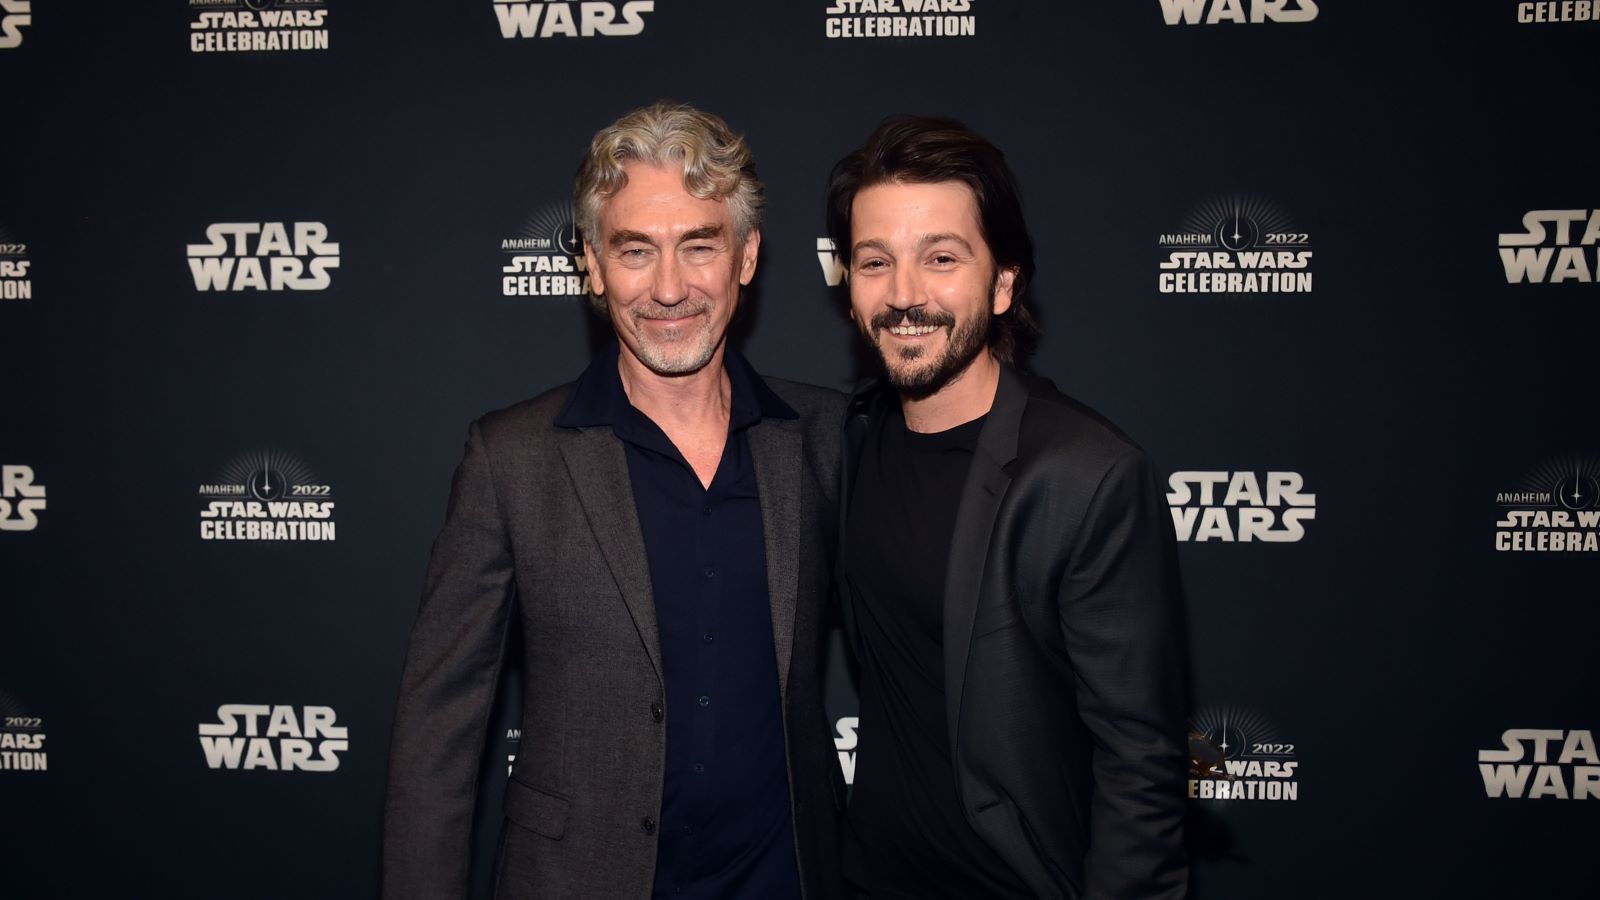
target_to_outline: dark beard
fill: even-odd
[[[906,398],[919,401],[935,394],[969,366],[985,350],[993,315],[987,306],[982,306],[980,314],[958,325],[949,313],[928,313],[921,306],[902,311],[885,311],[873,317],[864,333],[884,367],[887,380]],[[886,350],[876,336],[879,331],[900,325],[952,328],[945,349],[933,363],[909,372],[896,370],[890,363]],[[913,347],[897,353],[901,361],[916,361],[924,355],[921,347]]]

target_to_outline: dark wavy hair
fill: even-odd
[[[1023,303],[1023,293],[1035,274],[1033,244],[1026,227],[1015,177],[998,148],[959,122],[951,119],[898,115],[885,119],[862,147],[838,161],[832,172],[827,194],[827,229],[841,259],[849,261],[853,202],[860,190],[882,183],[926,183],[958,181],[967,185],[975,195],[981,233],[999,269],[1015,270],[1010,308],[992,320],[987,342],[992,353],[1003,362],[1015,362],[1032,351],[1039,333],[1038,325]]]

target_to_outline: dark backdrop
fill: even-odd
[[[1599,623],[1594,545],[1600,435],[1592,407],[1597,315],[1593,88],[1600,32],[1590,3],[1288,1],[1282,22],[1263,1],[951,2],[933,25],[971,34],[910,36],[913,2],[655,0],[636,35],[502,37],[519,4],[255,0],[225,5],[7,2],[0,51],[0,466],[0,596],[0,896],[369,897],[376,893],[385,748],[410,620],[468,420],[575,376],[596,340],[595,322],[577,296],[506,296],[503,267],[560,268],[572,174],[591,133],[623,111],[664,96],[716,110],[750,138],[768,188],[769,219],[742,347],[763,372],[846,388],[860,372],[852,334],[818,253],[826,171],[888,112],[911,111],[960,117],[1004,148],[1022,181],[1041,271],[1028,296],[1047,328],[1033,367],[1123,425],[1168,472],[1223,472],[1213,498],[1172,496],[1197,527],[1182,548],[1193,654],[1196,898],[1585,896],[1593,893],[1593,729],[1600,726],[1591,648]],[[323,290],[198,290],[187,250],[219,223],[323,223],[340,260]],[[1310,291],[1162,292],[1161,269],[1175,251],[1240,268],[1248,254],[1281,250],[1309,254]],[[202,509],[252,499],[331,501],[331,520],[332,541],[202,541]],[[291,707],[257,722],[261,746],[213,769],[201,739],[228,703]],[[1274,473],[1294,473],[1315,511],[1295,540],[1225,540],[1263,516],[1277,536],[1295,536],[1265,493]],[[479,847],[489,853],[516,720],[503,715],[490,739]],[[1541,210],[1566,216],[1521,251],[1550,265],[1543,280],[1508,277],[1500,240]],[[311,706],[331,708],[347,746],[322,733],[304,747],[339,761],[334,771],[282,770]],[[308,13],[287,39],[314,49],[196,51],[251,40],[242,14]],[[831,710],[848,754],[854,703],[839,665]],[[581,4],[548,3],[540,15],[581,24]],[[829,29],[891,28],[890,37],[828,38]]]

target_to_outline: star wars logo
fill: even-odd
[[[975,35],[976,19],[972,11],[972,0],[831,0],[831,5],[826,9],[824,32],[829,39],[870,38],[924,38],[969,37]]]
[[[328,13],[325,0],[187,0],[194,17],[190,23],[190,50],[195,53],[222,52],[260,52],[326,50],[329,46]]]
[[[288,705],[224,704],[217,708],[217,722],[198,724],[199,739],[207,765],[210,769],[328,772],[336,770],[341,762],[338,755],[348,749],[348,728],[335,725],[336,714],[333,708],[324,706],[305,706],[299,709]]]
[[[208,541],[299,541],[330,542],[336,539],[335,506],[330,486],[319,481],[303,463],[290,456],[274,453],[259,453],[238,458],[229,464],[216,481],[199,485],[197,493],[204,503],[199,514],[201,540]]]
[[[11,532],[25,532],[34,530],[39,526],[38,512],[47,508],[46,489],[44,485],[35,483],[35,473],[31,467],[23,465],[0,465],[0,531]]]
[[[1517,21],[1522,24],[1587,22],[1600,20],[1600,4],[1591,0],[1558,0],[1558,2],[1521,2],[1516,5]]]
[[[47,737],[41,717],[23,714],[26,710],[23,705],[4,692],[0,690],[0,772],[42,772],[48,770]]]
[[[818,260],[821,267],[825,284],[830,287],[836,287],[843,283],[846,273],[846,264],[838,257],[834,241],[829,238],[823,237],[817,239],[816,246]]]
[[[493,0],[502,38],[526,38],[628,36],[640,34],[645,28],[644,14],[654,12],[654,0],[630,0],[626,2],[596,2],[592,0],[549,0],[530,2],[523,0]]]
[[[0,231],[0,300],[28,300],[32,298],[32,287],[27,244],[9,240],[4,233]]]
[[[1315,518],[1316,494],[1303,492],[1304,479],[1298,472],[1268,471],[1261,478],[1251,471],[1181,471],[1170,474],[1167,498],[1178,540],[1185,542],[1300,542],[1305,536],[1305,523]]]
[[[31,24],[31,0],[0,0],[0,28],[0,50],[16,48],[21,45],[23,38],[20,28]]]
[[[1317,18],[1319,9],[1315,0],[1159,0],[1166,26],[1183,25],[1231,23],[1237,24],[1286,23],[1307,23]]]
[[[187,244],[188,262],[197,291],[320,291],[331,285],[330,271],[340,266],[339,243],[327,241],[328,227],[320,222],[215,223],[206,228],[207,244]]]
[[[1531,210],[1522,219],[1523,232],[1499,234],[1499,253],[1507,282],[1512,284],[1531,283],[1593,283],[1600,264],[1600,210],[1569,209],[1565,210]]]
[[[1478,750],[1479,769],[1487,797],[1514,799],[1600,799],[1600,759],[1590,730],[1528,729],[1506,729],[1500,738],[1504,749]]]
[[[1241,800],[1294,801],[1298,799],[1299,762],[1296,744],[1280,738],[1275,727],[1263,717],[1249,710],[1221,708],[1200,711],[1190,723],[1188,739],[1190,762],[1187,794],[1191,800],[1208,802]]]
[[[1310,234],[1297,229],[1279,208],[1257,198],[1241,196],[1212,200],[1191,213],[1180,231],[1159,234],[1158,245],[1166,256],[1159,265],[1158,286],[1161,293],[1310,293],[1312,289]]]
[[[858,738],[857,732],[859,721],[859,717],[842,717],[836,721],[836,735],[834,742],[844,780],[847,785],[853,784]]]
[[[1494,503],[1500,509],[1496,524],[1495,549],[1502,552],[1595,552],[1600,549],[1600,460],[1575,456],[1543,463],[1530,474],[1518,490],[1497,492]]]
[[[558,203],[545,207],[526,221],[517,236],[503,239],[499,248],[507,258],[501,269],[502,295],[508,297],[531,296],[578,297],[586,296],[590,289],[581,236],[572,221],[570,210]]]

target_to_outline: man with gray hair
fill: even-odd
[[[687,106],[660,103],[629,113],[596,135],[577,179],[574,202],[597,311],[610,321],[617,338],[575,382],[480,419],[471,426],[411,637],[392,737],[384,835],[384,897],[434,900],[465,897],[477,770],[508,633],[520,631],[525,652],[522,741],[507,790],[495,889],[496,898],[830,898],[838,895],[835,829],[843,789],[822,704],[822,624],[836,520],[835,482],[844,398],[825,389],[762,378],[726,342],[728,326],[756,269],[764,192],[745,141],[718,118]]]

